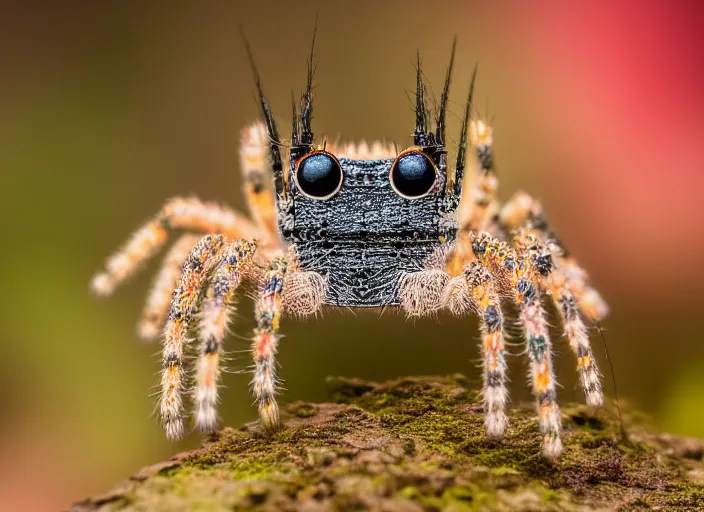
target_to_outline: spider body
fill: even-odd
[[[395,192],[390,182],[390,174],[394,159],[372,160],[355,160],[340,158],[343,177],[341,187],[335,195],[325,200],[320,200],[307,196],[294,186],[290,193],[292,206],[291,220],[292,230],[283,232],[285,237],[295,248],[300,266],[303,270],[316,272],[326,277],[328,287],[324,302],[328,305],[355,307],[399,306],[399,282],[404,274],[423,270],[425,263],[442,244],[453,240],[457,228],[456,219],[442,214],[444,180],[438,179],[429,195],[416,199],[406,199]]]
[[[168,253],[151,291],[139,331],[144,339],[163,338],[163,352],[159,412],[168,438],[179,439],[184,433],[186,382],[194,382],[190,395],[197,429],[210,433],[217,428],[218,389],[224,341],[240,285],[247,283],[256,289],[256,328],[251,339],[254,370],[252,385],[263,429],[272,430],[278,427],[276,358],[281,317],[314,315],[327,306],[362,308],[394,306],[410,316],[430,315],[444,310],[459,316],[474,314],[479,318],[483,364],[485,424],[488,437],[501,438],[508,426],[503,303],[515,307],[529,363],[530,380],[536,400],[544,455],[553,460],[561,454],[560,418],[551,359],[551,344],[543,302],[551,299],[558,307],[565,336],[577,359],[577,370],[588,405],[600,406],[603,401],[600,377],[590,346],[585,321],[597,321],[608,313],[604,301],[588,283],[586,274],[555,239],[539,202],[521,192],[501,208],[497,199],[498,179],[494,167],[492,129],[482,121],[470,121],[475,68],[465,108],[454,169],[448,170],[445,122],[455,45],[431,131],[419,58],[416,79],[416,112],[412,146],[401,152],[379,143],[355,145],[315,145],[311,126],[313,54],[308,63],[308,81],[298,114],[295,102],[289,152],[282,155],[284,145],[253,65],[264,121],[242,131],[241,168],[252,220],[227,208],[195,199],[172,199],[106,262],[106,271],[93,278],[93,291],[106,296],[165,244],[171,231],[185,230]],[[467,192],[462,194],[468,139],[474,147],[479,170]],[[193,372],[187,372],[183,363],[197,331],[198,355]]]

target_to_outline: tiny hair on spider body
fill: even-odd
[[[580,385],[590,407],[603,405],[602,379],[590,346],[588,327],[608,315],[606,303],[589,283],[587,274],[552,232],[540,202],[520,191],[503,206],[498,202],[498,177],[494,166],[493,129],[485,120],[471,118],[477,66],[470,77],[454,161],[449,162],[446,121],[455,52],[454,41],[437,109],[432,114],[427,104],[419,52],[417,56],[413,144],[400,152],[388,144],[332,144],[312,132],[314,39],[308,59],[306,87],[298,102],[294,96],[290,145],[283,140],[247,41],[243,36],[263,120],[242,130],[240,160],[249,217],[223,206],[190,198],[172,198],[105,262],[105,270],[93,277],[92,288],[95,294],[106,297],[168,243],[173,232],[183,232],[167,253],[150,295],[138,330],[145,340],[161,339],[163,346],[159,414],[168,439],[183,438],[187,417],[203,433],[217,430],[220,377],[225,338],[236,308],[236,298],[244,286],[255,291],[256,327],[252,336],[253,389],[263,430],[270,432],[280,427],[276,355],[282,318],[315,316],[323,307],[395,308],[414,318],[446,311],[457,316],[478,315],[483,365],[483,396],[486,436],[501,439],[509,426],[505,337],[509,322],[518,322],[525,347],[531,386],[535,397],[544,456],[555,461],[562,451],[560,418],[545,303],[551,300],[559,313],[564,336],[574,354]],[[465,167],[472,149],[479,170],[463,191]],[[186,348],[194,343],[200,348],[193,367],[186,370]],[[506,321],[503,310],[514,311],[517,318]]]

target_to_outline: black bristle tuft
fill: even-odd
[[[418,146],[423,146],[427,145],[426,128],[426,123],[427,115],[425,106],[424,87],[422,76],[421,61],[419,51],[417,51],[417,65],[416,102],[416,126],[413,134],[414,140],[414,144]]]
[[[456,36],[453,40],[450,62],[447,70],[444,87],[442,93],[437,117],[436,134],[435,140],[438,145],[444,145],[445,141],[445,131],[446,127],[445,122],[451,79],[454,62],[457,39]]]
[[[306,91],[302,99],[301,112],[301,131],[300,142],[304,145],[312,145],[314,138],[311,126],[312,114],[312,98],[313,78],[315,70],[314,57],[315,43],[317,31],[318,19],[316,14],[314,30],[309,59],[307,63],[307,82]]]
[[[255,63],[250,45],[240,25],[240,32],[254,77],[259,101],[264,119],[270,143],[270,152],[272,169],[274,176],[276,192],[282,196],[285,192],[283,168],[280,148],[281,142],[276,124],[268,102],[264,95],[259,74]]]
[[[465,107],[464,117],[461,130],[460,141],[458,150],[455,174],[453,180],[453,192],[458,198],[461,193],[464,170],[466,165],[466,156],[468,133],[475,83],[478,67],[475,65],[472,75],[467,101]]]
[[[292,111],[292,146],[298,146],[300,143],[300,126],[296,103],[293,90],[291,91]]]

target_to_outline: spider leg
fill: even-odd
[[[474,148],[479,169],[473,180],[471,186],[464,187],[466,191],[462,195],[458,209],[459,215],[459,228],[453,248],[447,264],[447,269],[451,276],[462,274],[468,261],[472,259],[472,251],[468,236],[470,232],[490,231],[497,232],[496,217],[499,211],[498,189],[499,183],[494,165],[493,146],[493,129],[483,121],[471,121],[469,128],[469,135],[471,143]],[[465,176],[465,183],[471,178],[468,172]]]
[[[239,239],[226,247],[222,254],[222,259],[214,270],[202,304],[199,326],[199,335],[201,342],[195,373],[195,388],[193,393],[196,427],[203,432],[214,432],[217,426],[218,387],[220,380],[220,362],[223,342],[231,314],[234,310],[233,298],[245,275],[252,271],[252,258],[256,249],[256,243]]]
[[[210,270],[219,261],[225,241],[223,235],[207,235],[192,248],[183,266],[178,284],[173,293],[167,321],[164,331],[162,376],[161,381],[160,414],[167,438],[171,440],[180,439],[183,435],[183,410],[182,393],[184,372],[183,367],[184,346],[187,342],[188,329],[197,312],[203,288]]]
[[[476,255],[499,280],[503,289],[512,296],[519,311],[519,317],[527,347],[533,392],[537,399],[541,434],[543,438],[543,454],[550,460],[558,459],[562,451],[562,443],[560,437],[561,423],[556,391],[556,385],[551,358],[551,346],[545,312],[541,302],[541,292],[537,276],[544,272],[545,256],[550,254],[533,239],[530,245],[520,244],[516,251],[512,250],[506,242],[500,242],[487,233],[477,235],[471,234],[472,244]]]
[[[279,338],[278,332],[282,308],[282,291],[287,268],[287,262],[285,258],[277,258],[271,262],[264,278],[264,285],[255,308],[255,313],[257,324],[254,334],[252,349],[255,369],[252,382],[253,392],[257,401],[262,428],[266,431],[275,431],[279,426],[280,422],[278,405],[276,401],[276,368],[275,359]]]
[[[479,261],[473,261],[467,268],[463,275],[452,278],[445,292],[446,305],[456,316],[465,315],[472,311],[476,312],[479,318],[482,338],[483,366],[483,395],[486,433],[491,440],[503,437],[508,424],[508,418],[505,411],[508,400],[507,379],[507,366],[505,356],[504,323],[499,297],[491,274]]]
[[[554,268],[543,280],[542,286],[547,289],[559,312],[565,333],[571,348],[577,358],[577,368],[582,389],[585,395],[586,403],[591,406],[601,407],[603,403],[603,393],[600,373],[590,345],[589,335],[580,313],[576,298],[572,293],[567,283],[566,278],[560,268]]]
[[[550,247],[556,267],[564,274],[568,288],[575,298],[580,309],[590,321],[599,321],[608,315],[608,305],[598,292],[588,284],[588,277],[586,272],[567,251],[556,235],[550,228],[540,202],[523,192],[518,192],[505,204],[500,213],[500,222],[509,231],[528,230],[540,240],[544,242],[550,241]]]
[[[551,357],[551,344],[548,332],[545,312],[541,303],[539,293],[532,282],[527,279],[521,279],[518,284],[519,315],[527,343],[533,390],[538,402],[540,421],[540,430],[543,437],[543,453],[549,459],[553,460],[558,458],[562,451],[562,443],[560,437],[561,424]]]
[[[489,229],[494,217],[499,212],[498,190],[499,182],[494,166],[493,143],[493,129],[482,120],[470,122],[470,137],[471,143],[476,149],[476,154],[479,170],[472,185],[471,193],[466,195],[465,204],[460,204],[460,228],[466,231],[481,231]]]
[[[162,334],[173,291],[178,281],[182,267],[189,253],[200,237],[194,234],[183,234],[168,251],[153,284],[146,303],[138,329],[139,337],[146,341],[152,341]]]
[[[271,186],[272,178],[271,165],[269,161],[270,156],[270,140],[263,123],[258,122],[249,126],[242,131],[240,152],[241,172],[244,182],[244,191],[248,204],[251,216],[260,231],[266,233],[269,239],[273,241],[278,240],[278,233],[276,207],[273,187]]]
[[[90,285],[96,294],[104,296],[110,295],[119,284],[133,274],[139,266],[161,248],[166,243],[170,229],[179,229],[192,230],[203,233],[221,233],[232,238],[261,239],[261,235],[249,220],[227,208],[211,203],[206,203],[194,198],[175,198],[168,201],[156,215],[134,233],[124,246],[106,261],[106,271],[95,276]]]

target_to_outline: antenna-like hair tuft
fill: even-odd
[[[300,143],[304,145],[312,145],[314,138],[311,126],[312,114],[312,97],[313,79],[315,70],[314,57],[315,44],[317,31],[318,17],[316,14],[313,36],[309,58],[307,62],[307,79],[306,90],[301,103],[301,128]]]
[[[445,123],[448,100],[452,73],[454,62],[457,39],[456,36],[453,40],[450,62],[447,71],[439,108],[437,117],[436,134],[436,143],[439,145],[444,145],[445,141],[445,133],[446,127]]]
[[[240,26],[239,28],[254,77],[259,101],[264,119],[270,143],[269,144],[272,169],[275,183],[275,188],[277,195],[285,195],[284,175],[280,148],[281,142],[275,120],[274,119],[268,101],[264,95],[259,74],[255,63],[250,45],[245,35],[243,28]]]
[[[472,75],[461,129],[460,141],[457,156],[456,167],[452,185],[452,192],[458,199],[461,194],[464,171],[466,165],[468,130],[472,106],[475,83],[478,67],[475,65]]]
[[[420,56],[419,50],[417,50],[417,56],[416,69],[417,73],[416,80],[416,126],[413,134],[414,140],[414,144],[418,146],[423,146],[427,145],[426,126],[426,119],[427,115],[425,106],[424,89]]]

